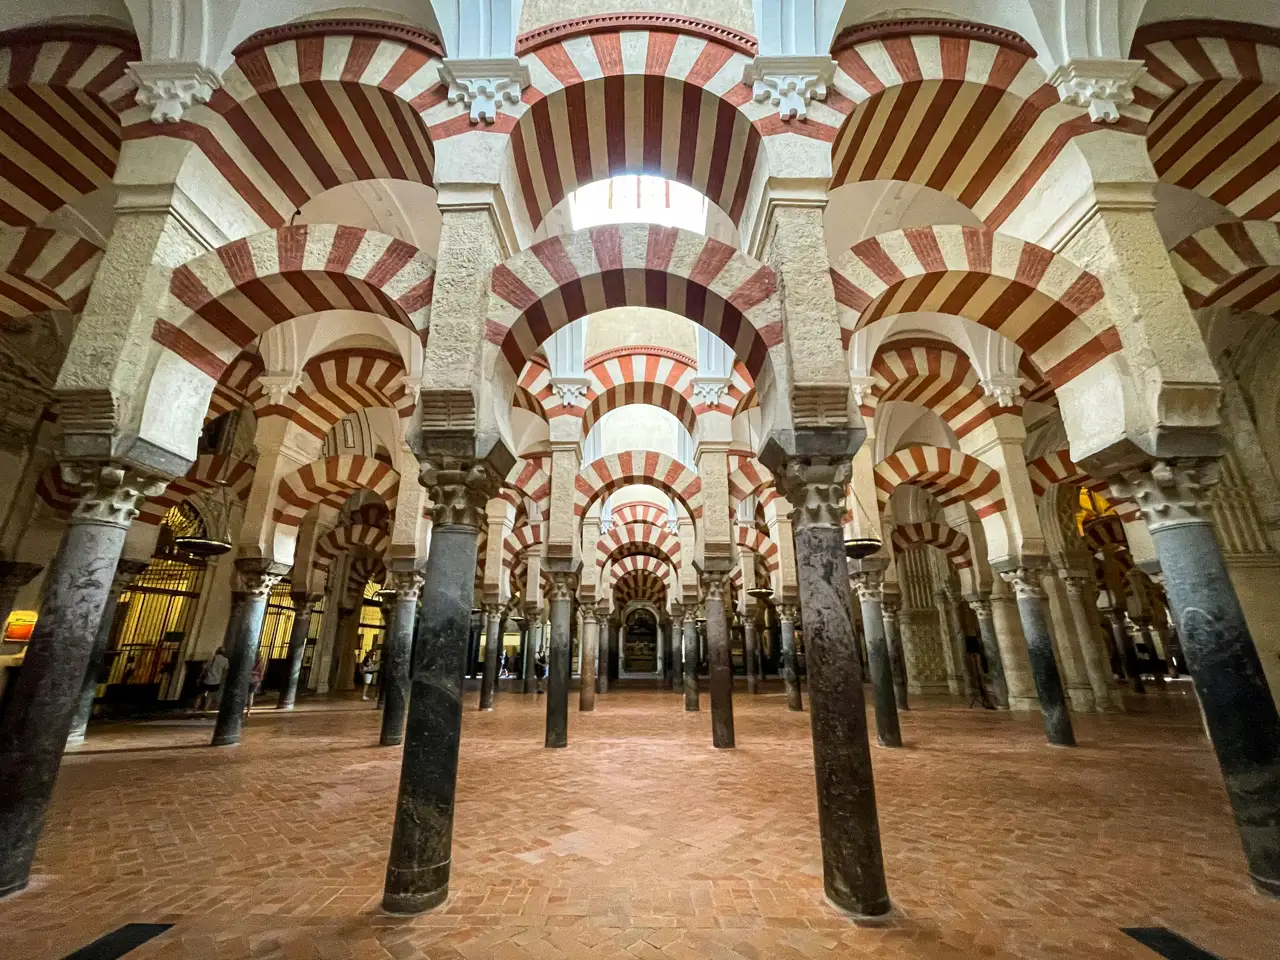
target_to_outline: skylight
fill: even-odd
[[[606,224],[629,223],[650,223],[681,228],[699,233],[706,233],[709,201],[695,189],[680,183],[654,176],[626,175],[592,183],[578,189],[569,198],[573,230]]]

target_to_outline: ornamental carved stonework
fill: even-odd
[[[60,465],[63,481],[70,486],[78,488],[83,492],[70,517],[70,523],[98,523],[127,527],[133,522],[143,501],[161,494],[167,485],[167,479],[145,474],[118,464],[93,462],[65,462]]]
[[[796,533],[809,528],[841,528],[845,505],[845,493],[852,474],[852,462],[846,459],[832,460],[816,458],[789,460],[777,478],[779,490],[794,507],[793,523]]]
[[[433,524],[437,526],[465,526],[478,530],[485,524],[485,505],[500,489],[501,479],[492,468],[479,460],[448,457],[442,457],[422,465],[420,479],[428,491],[432,504],[431,511]]]
[[[1211,522],[1209,511],[1209,490],[1220,480],[1220,463],[1215,459],[1159,460],[1149,470],[1126,473],[1122,480],[1111,484],[1112,493],[1119,499],[1132,499],[1137,505],[1153,535],[1161,530],[1188,524],[1206,524]]]

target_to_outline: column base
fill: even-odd
[[[1010,696],[1008,709],[1012,711],[1031,712],[1040,710],[1039,700],[1034,697],[1020,697]]]
[[[1095,712],[1096,704],[1091,688],[1068,688],[1067,693],[1068,701],[1072,712],[1083,713]]]
[[[1251,874],[1250,878],[1257,893],[1273,898],[1280,898],[1280,879],[1263,878],[1253,874]],[[0,896],[5,895],[1,891]]]
[[[892,902],[889,898],[868,905],[862,904],[853,905],[843,903],[828,890],[824,890],[824,897],[830,905],[852,919],[862,922],[871,923],[884,922],[894,919],[895,912]]]
[[[238,746],[240,742],[240,737],[215,737],[211,742],[211,747],[227,747]]]
[[[379,746],[396,746],[401,745],[403,741],[403,736],[391,737],[381,738],[379,742]]]
[[[29,880],[25,878],[0,888],[0,899],[7,897],[25,890],[29,884]]]
[[[382,911],[389,914],[403,916],[411,916],[425,912],[441,905],[447,900],[449,891],[447,884],[443,888],[420,894],[384,894],[381,906]]]

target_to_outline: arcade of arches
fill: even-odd
[[[398,772],[398,798],[370,832],[386,872],[371,914],[446,913],[485,889],[450,898],[451,866],[466,870],[469,709],[517,718],[556,762],[632,770],[624,731],[605,747],[582,727],[614,709],[665,719],[726,778],[771,714],[813,766],[789,769],[817,809],[805,872],[827,923],[900,915],[915,893],[895,872],[894,794],[880,776],[952,734],[988,744],[1016,735],[1050,778],[1111,741],[1142,736],[1215,769],[1213,823],[1239,839],[1214,851],[1270,923],[1280,883],[1280,439],[1280,295],[1280,14],[1268,2],[951,0],[907,12],[869,0],[715,0],[684,16],[686,4],[485,0],[473,4],[394,0],[338,9],[313,0],[244,5],[140,0],[57,0],[0,16],[0,916],[60,890],[44,859],[83,800],[68,769],[107,769],[110,741],[163,751],[176,729],[205,743],[201,771],[256,769],[296,731],[358,723]],[[145,857],[147,817],[137,810],[125,853]]]

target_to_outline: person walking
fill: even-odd
[[[536,685],[536,695],[541,695],[543,692],[542,686],[543,680],[547,675],[548,669],[548,662],[544,651],[540,649],[535,656],[534,665],[534,670]]]
[[[220,645],[203,666],[199,680],[199,694],[196,708],[197,712],[204,712],[209,709],[210,699],[216,707],[220,687],[224,681],[229,661]]]

